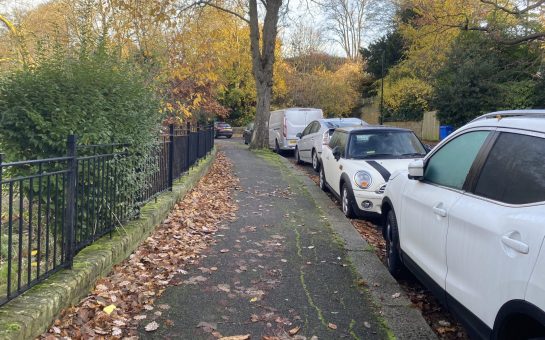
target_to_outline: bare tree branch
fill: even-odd
[[[513,5],[513,8],[509,8],[506,6],[500,5],[497,0],[496,1],[488,0],[480,0],[482,3],[491,5],[495,7],[497,9],[506,12],[506,13],[518,16],[524,14],[533,10],[545,4],[545,0],[540,0],[533,4],[521,9],[517,9],[517,7]]]
[[[235,16],[236,17],[244,21],[249,24],[250,24],[250,20],[246,18],[242,15],[238,13],[226,8],[213,3],[213,0],[201,0],[192,3],[180,9],[181,11],[185,11],[198,6],[209,6],[216,9]]]

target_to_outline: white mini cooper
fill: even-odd
[[[398,170],[407,169],[408,164],[417,159],[425,156],[428,149],[416,136],[411,130],[382,126],[367,126],[362,128],[342,128],[336,129],[331,138],[328,145],[324,146],[321,159],[322,163],[320,170],[320,188],[325,191],[330,190],[341,200],[343,213],[349,218],[361,215],[380,214],[382,201],[385,188],[391,173]]]

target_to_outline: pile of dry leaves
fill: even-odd
[[[46,339],[62,337],[77,339],[96,337],[103,338],[129,338],[135,336],[138,322],[145,322],[145,315],[141,315],[143,310],[152,310],[154,301],[172,282],[175,275],[183,272],[184,265],[194,262],[198,255],[213,242],[212,235],[221,223],[235,218],[235,213],[238,208],[231,196],[232,189],[237,185],[238,181],[232,174],[232,166],[222,153],[218,153],[217,157],[209,172],[183,200],[177,204],[166,220],[146,239],[128,259],[113,268],[109,276],[98,280],[93,291],[76,306],[64,310],[61,315],[48,332],[41,336]],[[145,329],[150,332],[161,326],[154,321],[145,324]],[[157,314],[170,306],[160,305],[155,308]],[[171,321],[167,320],[165,327]]]

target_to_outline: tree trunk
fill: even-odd
[[[269,136],[269,127],[270,105],[272,94],[272,87],[267,83],[261,83],[256,81],[257,96],[256,117],[255,115],[254,129],[252,139],[250,146],[251,149],[268,148]],[[272,85],[272,78],[271,83]]]
[[[275,60],[275,54],[277,34],[277,28],[280,8],[282,4],[282,0],[268,0],[265,4],[265,16],[261,31],[260,29],[258,11],[257,0],[249,0],[249,13],[250,39],[252,55],[252,66],[254,78],[256,83],[257,97],[256,115],[254,123],[254,130],[250,147],[252,149],[268,148],[269,130],[270,104],[272,95],[273,79],[273,68]]]
[[[236,16],[249,24],[252,65],[253,74],[256,85],[257,99],[256,112],[253,135],[250,145],[250,149],[260,149],[268,147],[269,131],[270,103],[271,103],[273,83],[273,68],[275,61],[275,56],[277,32],[280,10],[282,6],[283,0],[274,0],[260,1],[265,10],[263,25],[259,25],[259,17],[257,0],[249,0],[249,19],[246,18],[209,0],[202,0],[194,4],[203,3]]]

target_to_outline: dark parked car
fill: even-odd
[[[254,123],[250,123],[244,128],[243,133],[244,144],[249,144],[251,141],[253,133],[254,127]]]
[[[224,122],[217,122],[214,124],[215,130],[215,138],[222,136],[229,138],[231,138],[233,134],[233,132],[232,127],[228,124]]]

